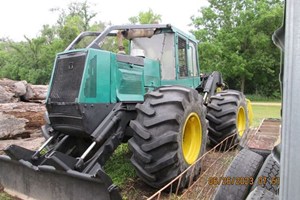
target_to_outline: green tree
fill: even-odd
[[[1,68],[1,77],[5,77],[10,78],[17,80],[22,80],[20,79],[26,80],[32,83],[36,83],[38,84],[45,83],[48,81],[51,70],[50,64],[46,58],[45,60],[45,55],[49,56],[50,51],[46,50],[45,42],[45,38],[41,37],[36,38],[32,39],[25,37],[26,41],[22,42],[14,42],[9,40],[4,42],[5,46],[5,51],[0,51],[0,58],[3,52],[5,56],[5,61]]]
[[[102,31],[105,27],[105,23],[104,23],[100,21],[95,21],[95,17],[98,16],[96,12],[92,10],[93,5],[90,3],[86,1],[82,2],[76,2],[70,3],[67,9],[52,9],[53,12],[59,12],[59,17],[57,21],[57,25],[56,29],[59,36],[64,42],[66,46],[79,34],[84,31]]]
[[[142,11],[137,14],[139,15],[131,17],[128,19],[130,23],[135,24],[153,24],[161,22],[161,15],[159,14],[155,14],[152,10],[152,9],[147,10],[149,11],[142,12]]]
[[[59,16],[56,24],[52,26],[48,25],[43,26],[39,36],[35,38],[29,38],[25,36],[25,41],[19,42],[15,42],[4,38],[0,40],[0,78],[5,77],[17,80],[26,80],[29,82],[36,84],[44,84],[49,81],[56,54],[64,50],[75,37],[82,31],[101,31],[106,25],[100,21],[95,21],[96,12],[91,10],[92,6],[86,1],[82,3],[71,3],[67,9],[52,9],[59,12]]]
[[[96,17],[97,13],[91,9],[93,6],[92,4],[87,1],[83,1],[85,2],[73,2],[69,4],[67,9],[57,8],[52,8],[51,11],[54,12],[59,12],[59,17],[57,21],[57,24],[60,26],[64,26],[70,18],[74,17],[78,17],[80,18],[80,22],[77,24],[83,29],[81,30],[85,31],[89,30],[91,24],[94,18]]]
[[[6,64],[8,59],[7,46],[4,38],[2,39],[0,39],[0,71]]]
[[[274,95],[274,85],[279,89],[279,85],[277,76],[279,68],[279,62],[280,56],[279,52],[272,43],[271,36],[274,30],[281,25],[282,16],[282,2],[278,0],[263,1],[249,0],[210,0],[210,6],[200,10],[200,15],[196,17],[192,17],[192,23],[196,29],[194,33],[201,42],[199,46],[200,58],[200,62],[203,69],[208,71],[217,70],[221,71],[230,87],[237,88],[248,93],[260,92],[266,95]]]

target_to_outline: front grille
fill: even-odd
[[[78,96],[82,78],[86,57],[86,53],[80,52],[75,53],[63,55],[58,56],[56,63],[55,70],[52,81],[52,85],[49,97],[51,98],[51,102],[75,102],[75,100]]]

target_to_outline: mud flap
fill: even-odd
[[[14,196],[24,199],[33,199],[54,200],[52,199],[61,200],[93,199],[110,200],[117,200],[122,198],[116,186],[112,184],[112,181],[108,175],[103,171],[101,169],[96,172],[94,176],[82,173],[72,170],[63,171],[54,169],[54,167],[47,165],[34,166],[30,162],[22,160],[17,161],[12,159],[8,156],[0,155],[0,183],[5,189],[5,191]]]

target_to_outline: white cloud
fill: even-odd
[[[136,15],[141,11],[147,11],[150,7],[154,12],[162,15],[162,23],[170,23],[186,32],[191,29],[187,25],[191,22],[190,17],[197,14],[200,7],[208,4],[206,0],[197,0],[175,1],[152,0],[148,1],[144,0],[130,0],[126,1],[122,0],[114,0],[104,1],[91,0],[87,1],[97,5],[92,9],[100,14],[96,16],[99,20],[107,22],[110,21],[114,24],[123,24],[128,23],[128,18]],[[58,14],[50,12],[50,9],[57,7],[66,8],[69,3],[75,1],[69,0],[28,0],[24,1],[20,0],[7,0],[1,2],[0,11],[0,37],[8,37],[14,40],[22,40],[24,35],[31,37],[35,37],[41,29],[43,24],[53,24],[56,22]]]

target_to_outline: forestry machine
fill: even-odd
[[[220,73],[200,74],[198,55],[198,45],[194,36],[188,35],[170,25],[150,24],[146,25],[132,25],[110,26],[102,32],[83,32],[61,53],[57,54],[49,86],[46,103],[45,124],[41,129],[46,141],[36,152],[15,145],[9,146],[5,151],[6,155],[0,156],[0,182],[6,190],[22,196],[37,199],[122,199],[118,189],[102,168],[114,151],[123,142],[127,142],[132,153],[131,162],[141,180],[152,187],[160,188],[177,176],[204,154],[208,137],[211,145],[215,145],[228,136],[236,134],[235,140],[240,140],[248,128],[251,118],[251,105],[242,93],[234,90],[226,90]],[[193,172],[188,174],[181,181],[180,187],[184,188],[190,177],[194,178],[199,175],[201,168],[199,161]]]

